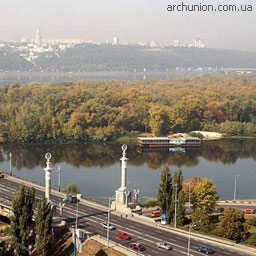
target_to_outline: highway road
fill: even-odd
[[[175,256],[187,255],[187,247],[188,239],[181,234],[174,233],[158,228],[134,221],[111,214],[111,224],[115,225],[117,229],[114,231],[110,231],[110,239],[127,247],[129,247],[131,242],[132,241],[139,241],[147,248],[142,254],[150,256],[157,255],[161,256],[168,255],[177,255]],[[90,232],[95,232],[100,235],[106,237],[106,230],[99,224],[107,219],[107,212],[90,206],[79,203],[79,209],[78,213],[79,219],[79,228],[84,229]],[[217,252],[213,255],[230,256],[254,255],[251,253],[246,253],[239,251],[233,247],[227,247],[222,245],[218,246],[209,242],[205,243],[191,237],[191,246],[190,255],[192,256],[205,255],[202,253],[198,252],[198,247],[205,245],[210,246]],[[15,197],[18,188],[20,184],[17,182],[5,178],[0,180],[0,197],[7,198],[11,200]],[[70,225],[74,225],[76,214],[76,204],[66,204],[64,208],[63,216]],[[171,245],[173,249],[167,252],[157,248],[156,243],[162,241],[166,241]],[[131,235],[132,239],[131,241],[123,241],[117,238],[115,234],[119,231],[123,231]],[[52,195],[52,201],[57,204],[63,200],[60,196]],[[41,198],[44,196],[44,192],[36,188],[36,198]]]

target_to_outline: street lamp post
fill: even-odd
[[[137,204],[139,200],[138,201],[139,197],[138,199],[139,195],[139,191],[140,193],[139,189],[134,189],[135,203]]]
[[[197,221],[193,223],[190,223],[189,226],[189,234],[188,245],[188,249],[187,256],[190,256],[190,250],[191,236],[191,231],[192,227],[193,227],[198,223],[201,221]]]
[[[58,166],[57,170],[58,176],[58,190],[60,193],[61,183],[61,166]]]
[[[77,204],[76,217],[76,222],[75,226],[74,239],[74,256],[77,256],[77,237],[76,239],[77,235],[78,219],[78,202],[77,200]]]
[[[235,179],[234,188],[234,201],[236,201],[237,185],[237,178],[241,175],[235,175]]]
[[[108,217],[107,224],[107,248],[109,248],[109,233],[110,219],[110,215],[111,203],[111,199],[113,199],[114,195],[113,197],[109,197],[108,208],[108,215],[107,219]]]
[[[10,171],[10,176],[12,176],[12,154],[10,151],[9,155],[10,161],[9,173]]]

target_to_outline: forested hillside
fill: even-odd
[[[123,82],[119,81],[99,82],[82,81],[70,83],[56,84],[13,85],[0,87],[0,142],[28,142],[62,140],[77,140],[81,141],[94,140],[112,140],[133,131],[150,131],[157,135],[165,135],[175,132],[184,132],[194,130],[221,131],[232,135],[251,134],[255,132],[256,118],[256,77],[242,76],[205,76],[179,80],[175,79],[169,80],[152,80],[137,82]]]
[[[145,68],[148,71],[165,71],[178,68],[203,68],[207,67],[216,68],[256,68],[256,53],[245,52],[233,50],[215,49],[205,49],[178,47],[152,48],[150,47],[130,46],[95,45],[83,44],[63,49],[56,47],[48,49],[41,48],[37,49],[28,45],[20,44],[3,44],[4,46],[0,47],[0,71],[25,71],[78,72],[113,71],[144,71]]]

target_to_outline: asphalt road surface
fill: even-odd
[[[148,255],[160,255],[158,256],[171,255],[182,256],[187,255],[187,249],[188,239],[180,234],[173,233],[137,222],[111,214],[110,223],[116,227],[116,230],[110,231],[110,240],[121,244],[127,247],[130,247],[130,243],[134,241],[138,241],[147,249],[141,254]],[[79,228],[86,230],[90,232],[94,232],[106,238],[106,230],[101,226],[101,222],[106,221],[107,216],[107,212],[96,208],[79,203],[79,209],[78,213],[79,219]],[[246,253],[237,251],[236,248],[227,248],[221,245],[217,246],[209,242],[205,243],[195,239],[191,238],[190,256],[206,255],[205,254],[198,252],[198,247],[206,245],[212,247],[215,251],[215,255],[230,256],[253,255],[250,253]],[[5,179],[0,179],[0,198],[7,198],[12,200],[15,196],[20,183]],[[76,214],[76,204],[65,204],[63,212],[63,216],[70,225],[74,225]],[[157,248],[156,243],[161,241],[165,241],[172,246],[172,251],[164,251]],[[118,231],[124,231],[132,237],[132,240],[126,241],[120,239],[115,236]],[[52,201],[58,205],[62,200],[61,196],[52,195]],[[41,198],[45,195],[43,191],[36,189],[36,198]]]

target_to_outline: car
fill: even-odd
[[[199,247],[198,250],[200,252],[202,252],[206,254],[213,254],[215,252],[211,247],[203,246],[201,247]]]
[[[122,231],[118,232],[117,232],[116,236],[119,238],[123,239],[124,240],[130,240],[131,238],[131,236],[124,232],[120,232]]]
[[[254,214],[254,210],[252,209],[245,209],[241,211],[243,212],[241,213],[248,214]]]
[[[151,213],[151,217],[154,218],[162,216],[161,215],[161,211],[159,210],[153,210]]]
[[[172,250],[172,247],[166,242],[160,242],[156,244],[158,248],[162,249],[166,251]]]
[[[78,201],[77,196],[71,195],[65,195],[63,198],[63,202],[67,202],[71,204],[71,203],[75,203],[79,202],[79,199]]]
[[[217,210],[218,213],[220,213],[224,212],[225,209],[222,207],[218,207]]]
[[[143,251],[147,249],[138,242],[134,242],[130,244],[130,247],[135,250],[139,251]]]
[[[108,224],[106,222],[102,222],[101,225],[106,229],[108,229]],[[109,230],[115,230],[116,229],[115,226],[109,223]]]

